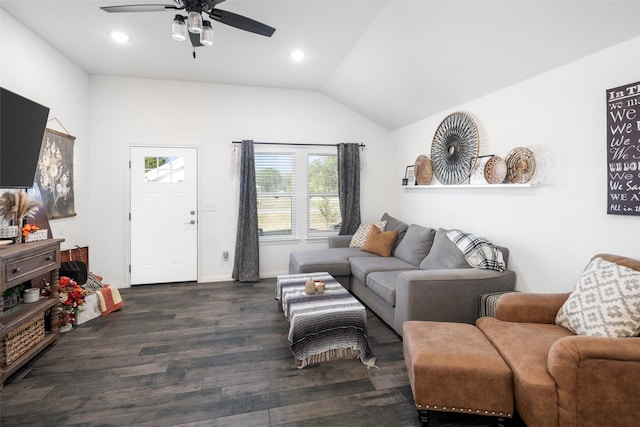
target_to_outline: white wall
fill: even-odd
[[[602,251],[640,259],[640,217],[607,215],[606,89],[640,81],[640,37],[629,41],[508,88],[422,120],[393,132],[394,144],[398,153],[395,176],[403,177],[405,166],[413,163],[419,154],[429,155],[433,135],[440,122],[452,111],[467,111],[477,120],[483,137],[480,154],[493,154],[505,157],[512,148],[522,146],[532,148],[540,163],[540,182],[537,187],[528,189],[459,189],[397,190],[399,209],[404,220],[432,227],[457,228],[488,238],[496,243],[510,248],[510,268],[517,272],[517,289],[522,291],[561,292],[570,290],[591,256]]]
[[[128,284],[129,232],[127,215],[129,207],[129,147],[133,145],[182,146],[198,146],[200,161],[200,210],[199,215],[200,281],[229,280],[232,272],[238,207],[238,185],[232,161],[235,157],[231,142],[246,139],[258,141],[314,143],[362,142],[366,144],[362,197],[363,220],[378,219],[389,205],[380,194],[393,194],[395,178],[388,159],[392,153],[388,132],[318,92],[100,76],[92,76],[90,80],[90,117],[91,163],[90,184],[92,197],[91,220],[92,263],[95,268],[109,273],[111,282],[121,286]],[[326,242],[302,242],[298,244],[261,244],[261,277],[267,277],[288,272],[288,253],[297,248],[326,247]],[[203,203],[216,203],[216,212],[204,212]],[[223,260],[222,254],[226,249],[231,254],[228,261]]]
[[[0,85],[10,90],[50,108],[48,128],[70,134],[76,137],[74,149],[74,175],[75,209],[77,216],[49,221],[54,237],[64,238],[62,249],[72,248],[76,245],[83,246],[89,244],[88,230],[90,226],[89,209],[89,196],[90,192],[88,179],[89,169],[88,161],[89,157],[89,117],[88,113],[89,93],[89,78],[87,74],[41,39],[25,28],[11,16],[0,10]]]

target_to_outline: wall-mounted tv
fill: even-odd
[[[49,108],[28,99],[4,88],[0,88],[0,188],[29,188],[33,186],[35,174],[49,112]]]

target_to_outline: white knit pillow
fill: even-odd
[[[640,335],[640,272],[598,257],[591,260],[578,281],[574,290],[558,312],[554,323],[566,328],[579,335],[615,337],[631,337]]]
[[[356,248],[362,248],[367,239],[372,224],[371,223],[367,224],[360,224],[357,230],[354,234],[351,240],[349,247]],[[379,221],[374,223],[380,230],[384,233],[387,221]]]

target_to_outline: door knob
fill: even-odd
[[[192,210],[191,212],[190,210],[190,214],[192,215],[195,215],[196,212]]]

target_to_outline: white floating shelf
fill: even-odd
[[[402,186],[401,188],[410,190],[413,189],[465,189],[488,188],[530,188],[535,187],[535,183],[527,183],[521,184],[515,183],[513,184],[469,184],[447,185],[438,184],[430,185],[424,185]]]

